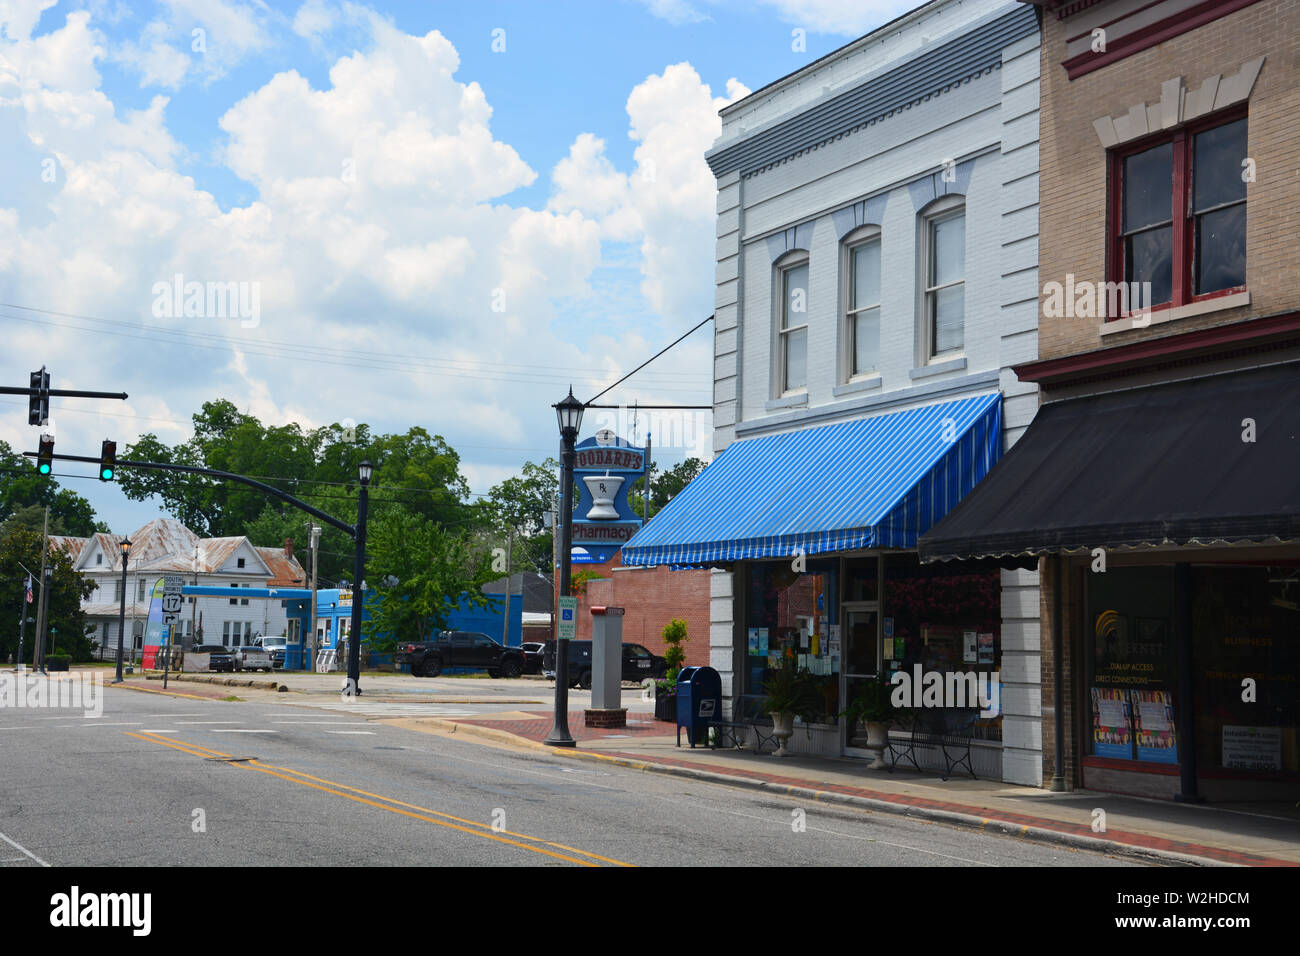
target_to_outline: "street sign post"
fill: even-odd
[[[162,619],[166,632],[166,650],[164,658],[164,689],[168,687],[170,661],[173,650],[173,633],[183,605],[182,591],[184,580],[181,575],[165,575],[163,579],[162,610]]]
[[[557,638],[561,640],[576,640],[576,616],[578,600],[576,596],[560,596],[559,601],[559,618]]]

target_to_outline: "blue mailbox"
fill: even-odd
[[[711,667],[685,667],[679,673],[676,688],[677,714],[677,746],[680,746],[680,732],[683,727],[687,727],[689,744],[694,748],[697,742],[706,743],[709,722],[721,719],[722,714],[721,697],[721,681],[719,673]]]

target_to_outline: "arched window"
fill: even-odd
[[[864,226],[850,233],[844,240],[842,265],[844,314],[841,340],[844,345],[844,378],[849,380],[878,374],[880,362],[881,276],[881,232],[879,226]]]
[[[805,390],[807,386],[808,285],[809,273],[808,253],[804,250],[794,250],[781,258],[775,266],[777,351],[776,360],[777,396]]]
[[[921,219],[921,251],[922,303],[920,329],[920,356],[922,364],[962,352],[964,344],[965,213],[964,196],[950,195],[937,200],[924,210]]]

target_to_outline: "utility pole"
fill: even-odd
[[[41,556],[42,560],[41,571],[42,593],[38,603],[34,654],[33,669],[43,672],[44,660],[44,638],[48,605],[49,582],[47,577],[48,555],[48,525],[49,509],[47,504],[45,511]]]
[[[506,573],[505,604],[502,646],[508,646],[509,623],[510,617],[510,602],[512,591],[512,578],[511,574],[512,562],[513,531],[509,531],[508,538]]]
[[[316,654],[317,600],[317,581],[318,547],[322,529],[309,521],[309,536],[312,562],[310,612],[310,631],[304,642],[306,657],[303,663],[306,670],[314,670]]]
[[[182,650],[188,650],[193,648],[197,634],[196,626],[197,600],[197,596],[191,596],[191,624],[189,644],[188,648],[183,645]],[[193,585],[197,587],[198,579],[199,547],[195,545],[192,565]]]

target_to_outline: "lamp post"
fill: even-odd
[[[568,396],[555,406],[562,443],[561,454],[562,462],[560,496],[560,515],[562,539],[560,546],[560,573],[559,596],[568,596],[571,584],[573,479],[575,459],[575,441],[580,427],[584,406],[573,394],[571,387]],[[554,723],[545,743],[552,746],[574,747],[575,743],[567,726],[569,640],[559,638],[559,609],[557,600],[556,661],[556,681]]]
[[[309,536],[312,559],[311,596],[309,633],[303,643],[305,657],[303,669],[314,670],[317,651],[315,640],[317,621],[317,575],[318,549],[322,528],[312,522],[310,526]]]
[[[120,544],[122,559],[122,581],[119,628],[119,637],[116,656],[116,673],[113,683],[121,683],[123,679],[123,647],[125,635],[125,610],[127,587],[127,569],[129,553],[132,543],[128,538],[124,538]]]
[[[344,693],[359,695],[359,652],[362,618],[362,605],[364,598],[364,561],[366,541],[368,498],[368,488],[373,472],[373,465],[365,459],[359,466],[360,488],[355,542],[354,575],[350,639],[348,649],[348,683]]]

